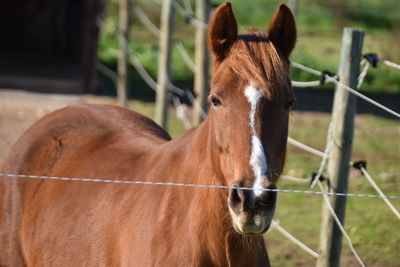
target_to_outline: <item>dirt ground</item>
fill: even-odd
[[[83,97],[79,96],[63,95],[53,95],[20,91],[0,89],[0,164],[1,164],[9,151],[18,138],[27,128],[40,118],[50,112],[68,105],[80,103],[84,102]]]

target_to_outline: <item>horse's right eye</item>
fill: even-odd
[[[218,107],[222,105],[221,101],[216,97],[214,96],[210,96],[211,102],[214,107]]]

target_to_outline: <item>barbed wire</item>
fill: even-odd
[[[94,182],[103,183],[126,184],[166,186],[188,187],[197,188],[206,188],[223,189],[254,190],[254,188],[250,187],[227,186],[223,185],[216,185],[196,184],[186,183],[164,182],[145,181],[137,180],[124,180],[104,178],[105,179],[97,178],[82,178],[66,177],[50,176],[38,175],[18,174],[14,174],[0,173],[0,177],[14,178],[55,180],[66,181]],[[347,193],[333,192],[326,192],[303,190],[281,189],[277,189],[261,188],[256,190],[273,192],[290,193],[299,193],[315,195],[338,196],[354,197],[377,198],[382,198],[382,196],[374,194]],[[396,199],[400,199],[400,195],[390,195],[385,198]]]

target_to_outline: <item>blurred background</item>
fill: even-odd
[[[0,163],[19,135],[32,123],[49,112],[66,105],[78,103],[118,103],[116,79],[119,44],[119,4],[117,0],[16,0],[0,2]],[[291,60],[320,71],[325,70],[336,73],[338,68],[343,28],[348,26],[365,30],[363,53],[375,53],[381,58],[400,64],[400,2],[396,0],[292,0],[287,2],[295,14],[298,32],[298,41]],[[400,127],[399,120],[358,99],[353,154],[354,160],[363,159],[368,160],[370,173],[386,194],[400,195]],[[353,241],[355,247],[367,266],[399,266],[400,236],[400,222],[380,199],[348,198],[345,226]],[[334,84],[325,84],[314,88],[295,88],[297,99],[290,121],[290,136],[320,150],[324,149],[332,104]],[[130,0],[128,8],[130,18],[128,34],[129,50],[153,80],[157,80],[159,53],[159,40],[156,30],[160,28],[162,0]],[[175,12],[171,51],[171,81],[175,86],[193,92],[194,74],[187,62],[195,58],[195,30],[202,22],[193,21],[196,6],[194,0],[177,0],[174,6]],[[321,211],[321,197],[297,194],[283,194],[279,195],[277,218],[283,227],[318,252]],[[400,71],[383,65],[381,60],[376,68],[370,67],[360,90],[363,93],[398,112],[400,111]],[[254,27],[264,32],[272,15],[281,1],[269,0],[231,0],[241,33]],[[315,264],[315,258],[305,253],[277,231],[272,230],[266,235],[267,247],[274,266],[308,266]],[[127,94],[129,107],[153,118],[155,93],[129,62]],[[284,174],[306,178],[319,167],[320,159],[289,144],[287,162]],[[174,110],[171,98],[167,129],[174,138],[191,125],[192,108],[189,98],[180,96],[178,108]],[[351,170],[349,192],[376,193],[358,171]],[[292,81],[312,81],[320,78],[292,67],[291,72]],[[357,266],[357,262],[344,241],[341,261],[343,266]],[[309,185],[282,180],[279,187],[284,188],[307,190]],[[224,1],[212,0],[210,11]],[[187,121],[182,123],[182,112],[186,112]],[[397,198],[393,203],[399,210],[400,202]]]

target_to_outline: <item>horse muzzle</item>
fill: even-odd
[[[235,230],[242,234],[262,234],[268,230],[275,212],[277,193],[269,191],[264,191],[256,196],[253,190],[233,189],[229,191],[228,203],[230,214],[232,218],[232,222]],[[271,189],[276,189],[275,184],[271,184],[266,188]],[[241,187],[240,183],[235,183],[234,186]]]

